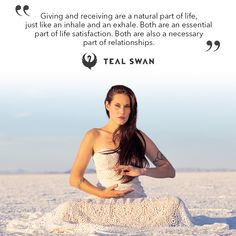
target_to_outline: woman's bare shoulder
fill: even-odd
[[[97,128],[93,128],[91,129],[86,132],[85,133],[83,139],[81,143],[81,148],[84,147],[88,148],[89,146],[92,150],[93,148],[93,147],[97,140],[99,135],[99,132]]]
[[[145,144],[148,145],[149,143],[153,143],[152,139],[145,133],[143,131],[139,130],[138,130],[137,134],[141,141],[144,143],[144,139],[145,140]]]
[[[85,137],[91,138],[95,138],[96,139],[99,135],[99,128],[93,128],[89,130],[85,133]]]
[[[142,130],[138,129],[137,130],[137,134],[140,139],[142,139],[146,137],[147,136]]]
[[[145,140],[148,139],[150,139],[147,134],[143,131],[142,130],[138,130],[137,134],[138,134],[139,137],[141,137],[141,134]]]

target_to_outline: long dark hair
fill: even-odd
[[[136,125],[137,115],[137,102],[136,97],[133,91],[129,88],[123,85],[115,85],[110,88],[105,99],[104,103],[108,102],[110,104],[113,99],[113,96],[117,94],[124,94],[128,96],[130,100],[130,107],[131,109],[129,117],[126,123],[118,127],[113,134],[113,140],[114,144],[117,139],[119,140],[119,145],[117,148],[104,152],[107,154],[118,152],[119,158],[117,164],[124,165],[131,165],[139,168],[148,167],[149,163],[145,156],[146,143],[144,138],[141,132],[137,129]],[[124,175],[121,179],[123,182],[127,182],[131,181],[134,177]],[[106,108],[106,112],[109,118],[109,112]]]

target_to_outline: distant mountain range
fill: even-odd
[[[176,171],[179,172],[229,172],[236,171],[236,169],[219,168],[211,169],[191,168],[176,168]]]
[[[85,173],[96,173],[96,170],[94,169],[86,169]],[[70,173],[71,170],[67,170],[69,171],[63,172],[67,174]]]
[[[70,172],[70,170],[64,172],[62,171],[29,171],[21,169],[16,169],[18,170],[8,171],[0,171],[0,174],[69,174]],[[87,173],[96,173],[95,169],[88,169],[84,172]]]
[[[0,171],[0,174],[69,174],[70,172],[70,170],[64,171],[65,172],[61,171],[29,171],[22,169],[16,169],[18,170],[8,171]],[[179,172],[227,172],[236,171],[236,169],[225,169],[227,168],[210,169],[192,168],[177,168],[176,171]],[[87,169],[85,173],[96,173],[95,169]]]

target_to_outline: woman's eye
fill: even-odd
[[[114,106],[119,107],[121,106],[117,104]]]

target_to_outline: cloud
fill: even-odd
[[[12,137],[8,136],[5,135],[0,133],[0,145],[4,145],[11,144],[13,141]]]
[[[26,118],[32,116],[32,113],[28,112],[20,112],[16,114],[15,117],[21,119],[22,118]]]

